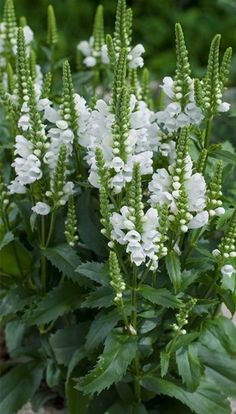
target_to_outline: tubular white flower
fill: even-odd
[[[145,50],[142,44],[138,44],[131,50],[127,57],[129,64],[128,64],[131,69],[134,69],[138,67],[143,67],[144,63],[144,61],[142,57],[141,56],[145,51]]]
[[[49,205],[43,202],[37,202],[35,206],[32,207],[32,212],[33,210],[36,214],[41,215],[48,215],[50,213],[50,209],[51,210]]]
[[[236,270],[235,269],[232,265],[228,264],[224,265],[221,269],[221,273],[224,277],[225,276],[231,277],[233,273],[235,273]]]

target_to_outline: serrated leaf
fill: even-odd
[[[174,352],[178,350],[180,348],[188,345],[194,341],[200,336],[199,332],[191,332],[191,333],[183,335],[180,335],[169,342],[166,348],[167,352]]]
[[[39,386],[42,378],[43,368],[31,362],[17,365],[16,367],[12,369],[6,374],[0,378],[0,387],[1,393],[0,408],[0,412],[6,414],[11,414],[16,412],[26,403],[30,400]]]
[[[86,346],[85,344],[86,349],[91,350],[95,348],[101,343],[102,343],[107,336],[116,325],[118,321],[119,321],[121,317],[119,314],[117,309],[116,308],[111,311],[100,311],[94,320],[91,324],[89,331],[86,338]]]
[[[187,385],[188,390],[193,391],[197,388],[199,384],[202,371],[202,367],[198,358],[197,348],[195,344],[192,344],[187,347],[183,347],[176,352],[176,362],[178,367],[178,371],[183,380],[183,383]]]
[[[109,272],[107,266],[103,263],[91,262],[87,262],[79,265],[75,271],[79,273],[93,281],[97,282],[99,284],[106,286],[108,286],[110,281],[109,276]]]
[[[109,337],[106,342],[103,354],[100,356],[96,366],[87,376],[83,378],[77,387],[86,394],[90,394],[99,393],[103,390],[109,388],[114,383],[120,381],[125,374],[137,351],[137,338],[133,336],[114,334]]]
[[[14,234],[11,232],[7,232],[4,236],[0,242],[0,250],[3,250],[1,249],[10,243],[10,242],[14,240]]]
[[[180,260],[178,256],[173,252],[170,252],[166,257],[166,266],[169,277],[173,285],[175,291],[176,293],[179,289],[181,285],[181,269]]]
[[[143,387],[159,395],[161,394],[178,399],[184,404],[188,406],[194,413],[199,414],[213,414],[211,413],[229,414],[231,413],[230,406],[227,396],[223,396],[223,394],[219,391],[215,385],[210,382],[203,379],[200,385],[195,392],[191,392],[187,391],[180,386],[176,384],[166,380],[161,379],[157,377],[151,376],[147,376],[140,381]]]
[[[150,286],[146,285],[141,285],[140,289],[140,293],[143,297],[151,302],[151,303],[159,305],[168,308],[179,308],[181,304],[181,301],[174,296],[168,289],[164,288],[156,289]]]
[[[34,310],[31,310],[25,314],[24,319],[27,324],[32,325],[37,324],[35,325],[46,324],[58,318],[58,317],[75,309],[80,305],[80,289],[77,285],[70,281],[65,281],[60,285],[50,291],[43,297]]]
[[[43,255],[63,274],[75,282],[79,283],[80,281],[79,275],[75,271],[80,263],[80,259],[76,253],[71,247],[66,244],[63,244],[52,248],[48,248],[42,251]]]
[[[14,320],[7,323],[5,329],[5,339],[7,347],[8,352],[11,357],[14,357],[14,351],[18,352],[17,351],[17,347],[18,348],[21,346],[25,331],[25,326],[21,321],[17,320]]]
[[[23,309],[26,305],[30,303],[34,300],[34,296],[33,293],[25,288],[19,287],[18,287],[10,289],[7,294],[1,299],[0,304],[0,313],[1,317],[16,313],[17,312]]]

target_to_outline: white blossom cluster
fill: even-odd
[[[90,68],[95,66],[97,63],[108,64],[109,60],[107,50],[107,46],[104,44],[101,48],[101,50],[96,50],[94,47],[94,38],[95,37],[91,36],[88,41],[84,40],[80,42],[77,46],[78,51],[80,51],[84,57],[83,61],[84,65]]]
[[[153,175],[148,187],[149,187],[150,197],[149,201],[153,207],[164,204],[165,203],[169,205],[169,213],[170,211],[169,219],[174,221],[178,211],[176,204],[177,201],[180,196],[180,191],[183,186],[187,195],[188,201],[188,210],[185,215],[181,220],[181,229],[184,233],[190,229],[200,228],[207,224],[209,216],[206,206],[207,201],[206,192],[206,184],[203,176],[199,173],[193,173],[192,168],[192,161],[189,155],[185,158],[184,167],[184,181],[182,184],[180,181],[179,175],[182,171],[183,165],[178,165],[178,159],[167,170],[163,168],[157,170]],[[182,160],[180,160],[180,164],[182,164]]]
[[[111,217],[110,220],[112,227],[111,239],[122,245],[126,245],[126,252],[130,254],[131,261],[139,266],[143,263],[149,264],[151,260],[153,270],[158,267],[158,257],[163,256],[167,253],[167,249],[160,242],[161,235],[158,231],[158,224],[159,222],[157,210],[151,207],[143,214],[142,221],[142,233],[138,232],[135,228],[133,213],[132,207],[123,206],[119,213],[114,212]]]
[[[90,68],[95,66],[100,63],[106,65],[110,63],[110,60],[108,54],[108,49],[106,44],[102,45],[101,50],[96,50],[94,47],[94,39],[92,35],[88,41],[84,40],[80,42],[77,46],[78,51],[80,51],[84,57],[83,61],[84,65]],[[132,48],[129,47],[128,54],[127,53],[128,67],[131,69],[135,69],[139,67],[143,67],[144,61],[142,55],[145,51],[145,50],[142,44],[138,44]]]
[[[175,86],[175,81],[170,77],[164,77],[163,82],[162,89],[165,94],[171,101],[163,111],[159,111],[156,115],[159,126],[165,131],[169,133],[176,131],[180,128],[190,125],[199,125],[203,119],[204,116],[200,108],[196,105],[194,97],[194,83],[192,78],[188,78],[190,94],[187,97],[187,103],[183,109],[181,106],[181,101],[183,97],[181,92],[181,87],[179,87],[180,91],[178,91],[178,86]]]
[[[95,152],[97,147],[102,149],[106,165],[113,172],[110,184],[115,193],[119,193],[127,182],[131,182],[133,165],[138,162],[140,164],[142,176],[153,172],[152,164],[153,152],[158,152],[158,125],[154,122],[155,116],[143,101],[137,101],[133,94],[130,100],[130,111],[129,115],[130,127],[126,141],[127,162],[124,162],[117,154],[117,150],[113,139],[112,128],[115,120],[115,116],[111,111],[111,107],[103,100],[98,100],[95,107],[91,112],[86,129],[80,136],[80,144],[84,146],[87,151],[86,160],[90,167],[89,182],[95,187],[99,188],[99,180],[95,156]]]

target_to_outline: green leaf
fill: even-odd
[[[35,364],[30,362],[31,363],[23,363],[18,365],[12,369],[6,374],[0,378],[0,387],[1,393],[0,408],[0,412],[6,414],[12,414],[16,412],[26,403],[30,400],[39,386],[42,378],[43,368]]]
[[[215,150],[211,153],[209,153],[210,156],[214,158],[219,159],[227,163],[229,163],[235,165],[236,165],[236,154],[229,151],[218,149],[220,150]]]
[[[1,249],[10,243],[10,242],[14,240],[14,234],[11,232],[7,232],[4,236],[0,242],[0,250],[3,250]]]
[[[183,380],[183,383],[187,385],[188,390],[193,391],[199,386],[200,379],[202,372],[202,368],[198,358],[197,349],[196,344],[192,344],[187,347],[183,347],[176,352],[176,362],[178,367],[178,371]]]
[[[101,287],[96,290],[97,291],[92,292],[87,296],[85,301],[81,304],[81,307],[96,308],[107,308],[111,306],[114,302],[113,303],[114,296],[114,292],[111,287],[106,286],[108,287]]]
[[[94,320],[91,324],[88,334],[86,338],[86,349],[91,350],[95,348],[101,343],[102,343],[121,318],[120,314],[119,314],[117,309],[116,308],[111,311],[107,312],[103,311],[99,312]]]
[[[85,190],[78,200],[78,207],[77,205],[78,213],[78,217],[80,233],[81,240],[94,252],[100,257],[104,257],[106,254],[107,248],[104,237],[101,234],[100,230],[101,228],[99,215],[98,213],[99,209],[99,205],[97,204],[97,200],[93,198],[91,190]]]
[[[43,255],[63,274],[75,282],[80,283],[80,278],[78,274],[76,274],[75,270],[80,263],[80,259],[76,253],[71,247],[66,244],[63,244],[52,248],[48,248],[42,251]]]
[[[168,352],[162,351],[160,354],[161,373],[162,378],[163,377],[167,374],[170,360],[170,354],[166,353]]]
[[[17,287],[10,290],[9,290],[5,296],[1,299],[0,306],[0,313],[1,317],[10,315],[15,313],[23,309],[27,304],[31,303],[34,299],[32,292],[25,288],[21,287]]]
[[[74,388],[75,384],[73,380],[70,380],[70,381],[66,383],[66,398],[68,409],[70,414],[88,414],[88,409],[90,402],[90,397],[86,396],[80,391]]]
[[[86,394],[90,394],[99,393],[103,390],[109,388],[114,383],[120,381],[125,374],[137,351],[137,339],[135,336],[115,334],[107,338],[103,354],[100,356],[96,366],[86,377],[84,377],[76,388],[81,389]]]
[[[110,281],[108,268],[107,267],[104,263],[91,262],[87,262],[82,264],[80,264],[75,271],[85,276],[91,280],[96,282],[101,285],[108,286]]]
[[[173,252],[170,252],[166,257],[166,266],[168,274],[172,283],[174,287],[175,292],[177,292],[179,289],[181,285],[181,271],[180,260],[178,256]]]
[[[12,358],[13,357],[14,357],[15,350],[17,354],[17,349],[21,346],[25,331],[25,325],[21,322],[18,320],[14,320],[12,321],[11,321],[6,324],[5,333],[5,338],[8,352]]]
[[[46,373],[45,378],[48,386],[51,388],[58,386],[59,386],[60,382],[60,379],[61,375],[60,370],[53,359],[49,359],[47,360]]]
[[[141,285],[140,289],[140,293],[143,297],[151,302],[151,303],[159,305],[168,308],[179,308],[181,304],[181,301],[176,298],[168,289],[164,288],[156,289],[150,286],[146,285]]]
[[[179,400],[186,405],[197,414],[210,414],[214,413],[225,414],[230,414],[231,411],[229,402],[226,396],[224,397],[214,384],[203,379],[196,391],[192,392],[187,391],[178,385],[169,381],[164,380],[157,377],[147,376],[141,380],[142,386],[152,392],[158,395],[162,394],[171,397],[175,398]]]
[[[45,324],[55,320],[60,316],[73,310],[77,308],[80,304],[80,288],[75,284],[70,281],[65,281],[60,285],[50,291],[43,297],[34,310],[29,310],[25,315],[24,319],[26,323],[32,325],[37,324],[35,325]]]
[[[188,345],[194,341],[199,337],[199,332],[191,332],[191,333],[183,335],[180,335],[169,342],[166,348],[167,352],[174,352],[178,350],[180,348]]]
[[[72,325],[58,331],[50,337],[49,341],[54,353],[56,359],[58,363],[63,365],[68,366],[71,360],[74,353],[84,344],[85,338],[88,328],[88,323],[81,323],[77,325]]]

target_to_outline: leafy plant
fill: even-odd
[[[220,35],[213,36],[206,71],[201,79],[193,75],[182,27],[178,22],[175,27],[176,47],[176,69],[174,78],[165,75],[157,98],[150,88],[149,75],[143,59],[144,48],[141,44],[133,45],[132,12],[124,0],[118,0],[113,36],[104,34],[103,7],[99,6],[95,15],[92,38],[79,43],[77,52],[79,74],[72,73],[68,60],[61,61],[58,55],[60,40],[55,12],[52,6],[48,7],[46,45],[41,45],[48,63],[40,66],[37,62],[39,48],[24,17],[18,25],[12,0],[6,0],[0,32],[1,165],[0,186],[0,272],[1,276],[0,323],[4,334],[7,356],[1,367],[0,385],[2,396],[0,408],[4,414],[13,414],[29,400],[36,410],[47,401],[60,398],[71,414],[160,413],[174,412],[203,414],[230,413],[230,398],[236,398],[236,329],[232,321],[221,315],[220,308],[223,302],[233,316],[236,308],[236,218],[234,181],[236,153],[230,142],[215,143],[214,128],[225,120],[231,105],[223,99],[229,75],[232,51],[229,46],[221,56]]]

